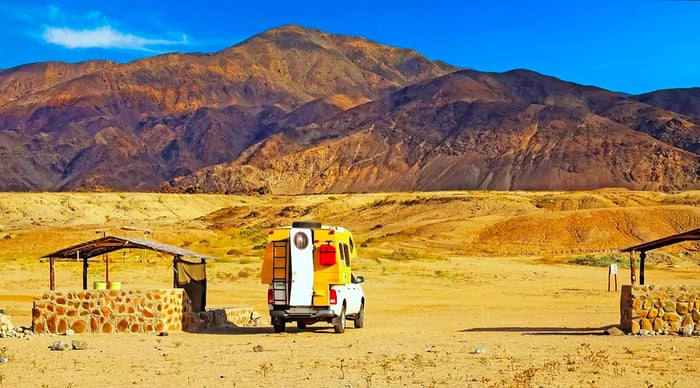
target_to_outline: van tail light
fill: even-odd
[[[335,289],[330,289],[329,296],[329,303],[332,305],[336,305],[337,303],[337,293]]]
[[[274,304],[274,292],[272,288],[268,288],[267,298],[268,302],[268,305],[270,305]]]
[[[336,248],[330,244],[320,245],[320,252],[319,263],[326,266],[335,265],[336,263]]]

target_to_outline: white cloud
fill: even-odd
[[[109,26],[102,26],[92,29],[74,29],[66,27],[46,27],[42,36],[46,42],[72,49],[85,48],[124,49],[142,51],[158,51],[158,46],[186,45],[189,43],[186,35],[183,34],[181,39],[177,40],[159,39],[151,39],[127,33],[121,32]]]
[[[7,4],[4,0],[0,0],[0,25],[3,18],[13,20],[17,23],[14,29],[44,42],[70,49],[95,48],[142,51],[157,53],[165,51],[166,47],[181,46],[187,46],[191,44],[187,35],[169,31],[167,27],[159,23],[140,23],[141,29],[140,33],[129,32],[118,20],[111,19],[100,11],[94,10],[78,13],[71,12],[55,5],[48,5],[37,7],[31,7],[14,4]],[[148,35],[143,31],[149,31]]]

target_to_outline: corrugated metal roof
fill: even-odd
[[[106,236],[102,238],[85,242],[42,256],[40,259],[50,258],[70,260],[74,260],[94,257],[103,255],[116,250],[133,248],[138,249],[147,249],[185,258],[195,258],[203,260],[217,260],[215,257],[194,252],[178,247],[155,241],[146,239],[115,236]]]
[[[638,251],[638,252],[651,250],[678,243],[685,241],[700,240],[700,228],[691,230],[668,236],[655,240],[624,248],[619,251],[624,252]]]

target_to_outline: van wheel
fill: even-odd
[[[277,333],[285,332],[286,328],[286,327],[284,319],[280,318],[274,318],[273,317],[272,322],[274,328],[274,332]]]
[[[297,328],[300,329],[306,329],[307,325],[305,322],[301,321],[297,321]]]
[[[345,332],[346,324],[346,313],[345,311],[346,309],[344,304],[343,307],[339,316],[333,319],[333,323],[335,332],[338,333],[343,333]]]
[[[354,327],[357,328],[362,328],[364,325],[364,315],[365,315],[364,311],[365,307],[364,306],[364,302],[363,302],[359,311],[356,316],[354,320]]]

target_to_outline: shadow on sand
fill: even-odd
[[[287,326],[285,333],[275,333],[272,326],[242,327],[228,327],[207,329],[202,331],[190,332],[192,334],[214,334],[237,335],[260,335],[269,334],[276,335],[295,334],[307,332],[322,334],[335,334],[333,326],[320,326],[316,327],[310,326],[304,329],[299,329],[295,326]],[[350,326],[345,330],[353,330]]]
[[[477,328],[472,328],[460,330],[460,332],[518,332],[524,335],[559,335],[563,336],[580,335],[584,336],[597,335],[609,335],[605,332],[614,327],[619,326],[614,324],[600,327],[573,328],[565,327],[499,327]]]

